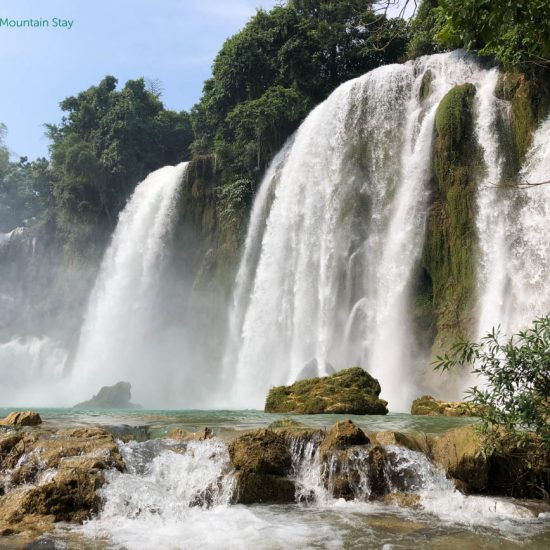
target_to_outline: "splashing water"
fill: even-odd
[[[483,95],[491,93],[499,73],[494,69],[484,69],[475,58],[460,52],[429,56],[406,64],[382,67],[343,85],[311,113],[266,174],[254,208],[235,291],[230,336],[224,363],[227,378],[233,380],[233,405],[259,406],[270,386],[293,382],[305,363],[316,357],[321,376],[328,361],[338,369],[360,364],[381,382],[382,396],[389,401],[391,410],[406,410],[419,390],[421,370],[426,363],[426,354],[417,349],[411,330],[409,297],[412,274],[422,250],[428,205],[434,118],[440,99],[455,85],[471,81]],[[480,118],[491,120],[495,106],[489,100],[476,102]],[[421,93],[427,78],[431,89],[427,98]],[[486,158],[492,169],[497,159]]]
[[[387,488],[390,493],[406,491],[420,496],[420,509],[412,509],[370,500],[369,482],[368,448],[354,448],[351,460],[342,464],[350,479],[358,479],[353,501],[332,498],[330,480],[325,474],[326,465],[319,460],[319,445],[322,438],[297,436],[290,441],[292,468],[290,476],[296,483],[296,504],[248,506],[230,504],[235,481],[225,443],[215,439],[199,442],[180,443],[168,440],[153,440],[142,442],[118,443],[128,472],[110,471],[107,475],[107,483],[100,491],[103,504],[98,517],[72,530],[89,540],[105,542],[106,547],[127,549],[182,548],[350,548],[380,545],[381,536],[390,542],[403,543],[403,533],[407,533],[411,544],[415,533],[406,531],[408,525],[421,526],[419,544],[428,537],[447,537],[450,528],[455,545],[468,540],[471,532],[482,541],[525,540],[526,528],[531,538],[544,531],[545,519],[517,501],[488,497],[464,496],[455,490],[452,481],[423,454],[395,446],[385,447],[389,461],[386,467]],[[398,525],[394,541],[390,530]]]
[[[113,384],[121,380],[131,380],[138,398],[145,397],[158,386],[157,361],[153,357],[147,358],[155,346],[154,326],[162,319],[162,311],[158,302],[163,280],[163,268],[166,263],[166,249],[176,218],[175,211],[177,194],[187,169],[187,163],[182,163],[175,167],[168,166],[151,173],[135,190],[129,202],[121,214],[110,245],[106,253],[90,299],[81,334],[74,366],[74,376],[82,398],[89,398],[90,391],[95,392],[100,386]]]

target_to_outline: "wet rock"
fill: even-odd
[[[381,390],[378,382],[359,366],[344,370],[330,376],[301,380],[289,386],[272,387],[267,397],[265,408],[265,412],[305,414],[387,414],[386,401],[379,399],[379,395]]]
[[[206,427],[196,432],[191,432],[187,431],[180,427],[174,429],[170,432],[168,436],[169,438],[181,441],[203,441],[214,437],[214,433],[210,428]]]
[[[487,487],[489,472],[488,462],[482,453],[483,447],[483,440],[476,431],[474,425],[470,425],[446,431],[434,439],[431,450],[434,461],[442,467],[448,476],[460,482],[457,487],[466,492],[481,492]]]
[[[393,445],[406,448],[416,452],[421,452],[425,454],[430,454],[430,439],[425,433],[413,433],[409,434],[396,431],[384,431],[375,433],[371,436],[381,445]]]
[[[320,447],[320,456],[323,461],[331,451],[342,450],[352,446],[365,445],[369,443],[369,439],[363,431],[359,428],[350,420],[346,420],[337,423],[330,429]]]
[[[41,424],[42,420],[40,416],[37,412],[31,411],[21,411],[19,412],[13,412],[9,414],[4,419],[0,420],[0,425],[5,426],[36,426]]]
[[[268,503],[289,503],[294,502],[295,492],[295,486],[294,482],[284,477],[268,474],[259,474],[248,472],[238,472],[236,475],[236,491],[234,497],[234,502],[241,504]]]
[[[419,494],[402,492],[393,492],[395,493],[390,493],[384,496],[383,501],[387,504],[393,504],[401,507],[416,508],[420,508],[420,502],[421,498]]]
[[[303,423],[296,420],[292,418],[281,418],[270,423],[268,427],[269,429],[273,429],[296,430],[307,429],[307,426]]]
[[[105,386],[101,388],[97,395],[93,396],[90,400],[79,403],[72,408],[80,409],[130,409],[141,408],[141,406],[130,402],[131,398],[131,384],[127,382],[119,382],[112,386]]]
[[[438,416],[440,415],[453,417],[466,416],[479,416],[479,408],[467,402],[449,402],[436,399],[429,395],[425,395],[414,400],[411,407],[411,414],[416,415]]]
[[[258,502],[269,503],[294,502],[294,483],[285,477],[290,470],[292,461],[287,443],[282,435],[268,429],[260,429],[240,436],[229,445],[229,452],[231,464],[236,471],[236,485],[233,499],[235,503],[249,504]]]
[[[1,465],[4,476],[4,494],[0,498],[0,528],[18,532],[33,529],[29,522],[42,526],[50,524],[54,521],[81,522],[97,511],[99,503],[97,491],[105,481],[104,474],[107,469],[115,468],[122,471],[124,464],[112,435],[99,427],[84,427],[56,431],[38,430],[0,437]]]

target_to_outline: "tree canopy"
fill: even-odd
[[[381,65],[402,59],[405,49],[405,23],[400,20],[389,20],[373,11],[373,2],[364,0],[290,0],[287,4],[275,7],[269,13],[260,9],[241,31],[226,41],[214,62],[212,77],[206,81],[201,99],[191,112],[195,137],[193,148],[196,153],[215,152],[225,171],[233,178],[244,177],[255,179],[287,138],[310,110],[341,83]]]
[[[189,116],[186,112],[177,113],[165,109],[157,94],[147,89],[144,79],[130,80],[120,90],[116,90],[117,80],[108,75],[97,85],[75,96],[66,98],[59,106],[66,113],[60,125],[48,125],[48,135],[52,141],[51,154],[53,184],[58,228],[66,240],[72,240],[77,247],[84,244],[88,238],[111,230],[118,213],[138,182],[153,170],[167,164],[175,164],[188,158],[192,134]]]

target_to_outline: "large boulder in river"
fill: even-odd
[[[18,412],[13,412],[9,414],[5,418],[0,420],[0,426],[36,426],[41,424],[42,420],[40,416],[37,412],[31,411],[20,411]]]
[[[247,433],[234,440],[229,446],[229,452],[231,463],[236,472],[236,485],[233,499],[235,503],[249,504],[254,503],[276,503],[293,502],[295,491],[294,483],[286,477],[290,470],[292,461],[287,443],[283,435],[267,429],[260,429],[253,432]]]
[[[101,388],[97,395],[93,396],[90,400],[79,403],[72,408],[80,409],[130,409],[141,408],[141,406],[130,402],[131,396],[131,384],[127,382],[119,382],[112,386],[105,386]]]
[[[379,382],[360,367],[353,367],[329,376],[298,381],[290,386],[271,387],[267,398],[264,412],[281,413],[310,414],[356,414],[360,415],[371,414],[387,414],[387,402],[379,398],[380,390]]]

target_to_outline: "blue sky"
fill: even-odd
[[[210,75],[212,61],[226,38],[238,31],[258,7],[269,8],[278,4],[277,0],[0,0],[0,18],[17,19],[36,18],[51,19],[55,17],[75,20],[71,30],[48,28],[0,28],[0,65],[3,74],[0,89],[0,121],[8,127],[7,144],[14,156],[26,155],[31,159],[48,154],[48,141],[44,136],[43,123],[60,121],[61,113],[58,105],[61,100],[96,84],[108,73],[119,79],[119,85],[127,80],[142,76],[160,80],[164,89],[162,99],[167,107],[176,110],[188,109],[199,99],[204,81]]]

